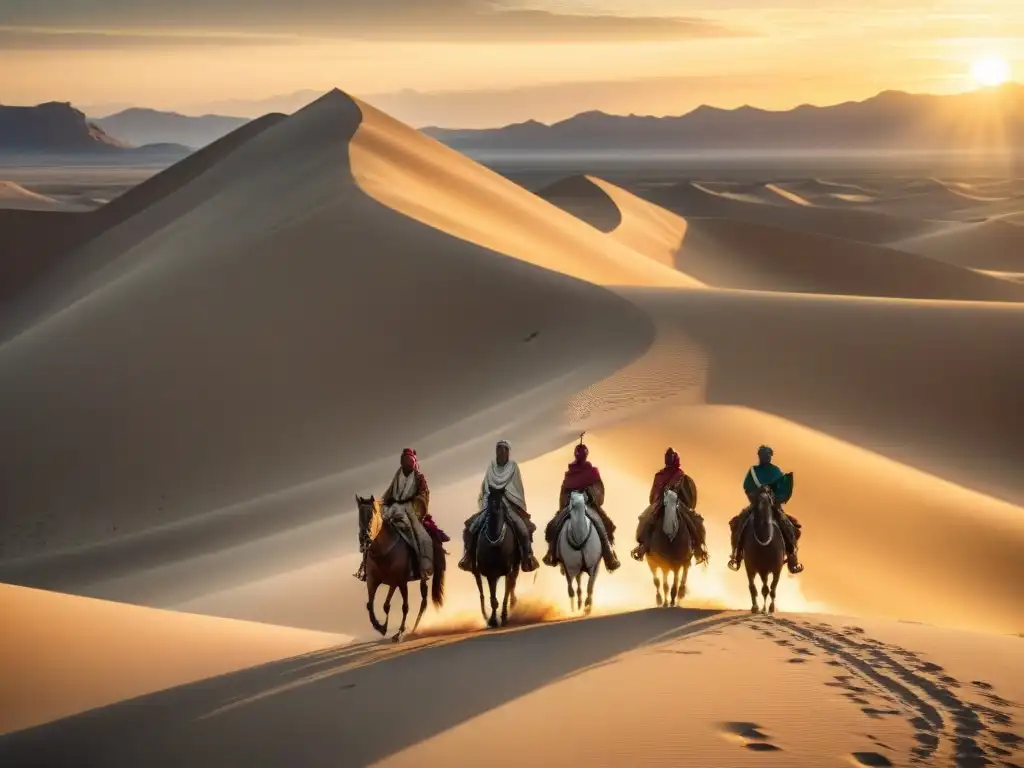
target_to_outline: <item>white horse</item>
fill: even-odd
[[[602,557],[601,541],[587,512],[585,495],[574,490],[570,495],[569,504],[569,518],[560,531],[557,546],[557,551],[567,583],[571,611],[583,608],[586,615],[592,611],[592,599],[595,580]],[[587,596],[584,604],[582,597],[581,577],[584,571],[588,574]],[[573,583],[575,579],[575,593]]]

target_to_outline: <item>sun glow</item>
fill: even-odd
[[[988,87],[1001,85],[1009,81],[1011,75],[1009,63],[1003,58],[998,56],[987,56],[974,62],[971,69],[971,76],[978,85]]]

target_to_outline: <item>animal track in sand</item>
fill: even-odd
[[[781,751],[781,748],[772,743],[758,724],[750,722],[734,721],[720,724],[724,735],[731,740],[740,742],[749,750],[762,752]]]
[[[826,685],[843,689],[843,694],[869,718],[904,715],[913,730],[917,746],[911,750],[910,761],[915,764],[949,764],[962,768],[994,764],[998,758],[1004,766],[1014,765],[1009,758],[1019,757],[1024,745],[1024,739],[1016,734],[1010,712],[1017,705],[998,696],[990,683],[975,680],[968,687],[944,671],[941,666],[922,658],[920,654],[867,637],[861,628],[838,629],[826,624],[809,624],[787,619],[776,619],[775,626],[798,642],[791,650],[808,650],[807,645],[823,651],[830,657],[826,663],[843,671]],[[857,752],[852,757],[858,765],[892,765],[888,758],[876,752]],[[986,701],[970,700],[958,691],[973,688],[974,696]],[[774,638],[774,633],[759,629],[761,635]],[[877,758],[886,762],[869,762]],[[889,706],[878,706],[882,700]]]

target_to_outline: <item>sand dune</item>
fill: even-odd
[[[51,210],[63,207],[62,203],[54,198],[33,192],[14,182],[0,180],[0,208],[24,210]]]
[[[969,759],[1019,761],[1021,742],[1015,735],[1016,702],[1022,698],[1018,640],[880,622],[865,624],[809,614],[770,621],[725,611],[654,611],[508,630],[481,635],[427,638],[398,648],[358,646],[272,664],[31,730],[0,740],[0,760],[30,768],[74,762],[151,766],[294,763],[300,754],[303,765],[479,765],[479,756],[507,737],[510,722],[517,728],[515,748],[498,750],[488,760],[497,766],[582,760],[589,765],[778,766],[900,765],[915,761],[945,765]],[[579,710],[586,701],[586,717],[568,716]],[[381,732],[381,712],[387,712],[388,726]],[[486,670],[486,675],[466,675],[466,669]]]
[[[188,212],[141,240],[133,228],[150,226],[148,217],[132,217],[103,238],[137,243],[59,297],[65,308],[0,347],[0,420],[4,442],[20,447],[0,465],[7,500],[22,510],[21,532],[4,531],[6,559],[111,539],[252,499],[397,454],[403,445],[488,409],[492,425],[516,423],[514,396],[544,385],[569,393],[627,362],[651,342],[650,323],[632,305],[597,287],[525,262],[528,258],[572,273],[591,265],[600,278],[633,282],[658,274],[686,277],[619,245],[511,183],[480,169],[494,194],[521,194],[522,204],[550,212],[548,240],[519,226],[529,209],[512,197],[507,211],[494,213],[492,230],[475,218],[479,196],[465,198],[465,216],[458,217],[453,202],[438,211],[485,227],[479,234],[521,258],[509,258],[408,218],[368,196],[349,172],[349,155],[356,155],[371,184],[390,175],[396,192],[410,194],[429,185],[431,174],[413,164],[416,154],[392,156],[404,126],[367,124],[355,102],[337,92],[252,138],[214,167],[168,196],[162,204]],[[104,459],[83,464],[76,445],[61,435],[91,435]],[[416,410],[369,408],[368,403],[416,402]],[[421,163],[449,174],[454,165],[423,154]],[[573,352],[590,347],[602,352],[582,361]],[[449,152],[423,137],[424,147]],[[371,316],[376,330],[368,335],[364,325]],[[374,147],[383,153],[374,167]]]
[[[952,264],[977,269],[996,271],[1019,272],[1024,271],[1024,230],[1005,221],[996,219],[973,224],[964,224],[954,229],[896,242],[892,247],[912,253],[916,253]]]
[[[23,729],[113,703],[256,665],[340,645],[349,639],[343,636],[157,610],[0,584],[0,610],[5,620],[0,646],[0,734]]]
[[[762,290],[914,298],[1021,301],[1024,294],[1017,285],[1006,285],[1006,281],[897,250],[734,219],[682,218],[597,177],[572,177],[540,191],[540,195],[636,251],[672,266],[689,276],[716,287]]]
[[[838,208],[813,207],[792,205],[766,205],[728,199],[705,193],[690,183],[684,182],[676,185],[643,190],[642,194],[644,198],[685,218],[728,218],[873,244],[885,245],[896,240],[948,228],[948,223],[846,207]]]
[[[684,219],[600,178],[589,176],[573,176],[537,192],[539,196],[610,236],[614,240],[643,255],[668,266],[675,266],[676,255],[686,233],[687,223]]]

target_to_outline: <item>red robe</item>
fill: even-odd
[[[449,541],[450,537],[439,528],[429,512],[429,498],[430,494],[429,487],[424,475],[417,469],[412,470],[416,476],[417,490],[416,495],[411,499],[405,499],[399,500],[395,499],[392,493],[392,488],[396,485],[394,481],[402,470],[399,468],[392,482],[388,487],[381,500],[384,507],[399,501],[408,501],[412,503],[417,517],[428,533],[432,538],[443,543]]]

